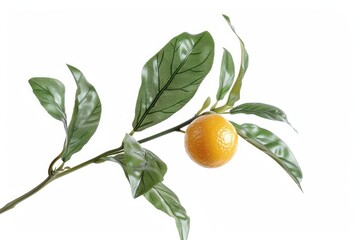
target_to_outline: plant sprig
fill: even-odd
[[[214,56],[214,41],[210,33],[206,31],[198,34],[182,33],[170,40],[163,48],[147,61],[142,70],[142,80],[137,99],[134,118],[132,124],[132,130],[125,136],[121,146],[107,151],[78,165],[71,167],[67,166],[67,162],[78,152],[82,149],[94,134],[100,122],[102,107],[100,99],[93,85],[89,83],[82,72],[73,66],[67,65],[75,80],[77,88],[72,116],[69,125],[65,108],[65,85],[60,81],[53,78],[31,78],[29,82],[35,95],[41,104],[50,115],[63,123],[66,134],[62,151],[49,164],[47,176],[40,184],[28,192],[10,202],[0,209],[0,214],[9,210],[36,193],[52,182],[67,175],[94,163],[113,162],[120,164],[129,183],[134,198],[143,196],[156,208],[174,218],[181,240],[187,240],[189,232],[190,219],[176,194],[163,183],[167,168],[166,164],[152,151],[143,147],[142,144],[173,132],[180,132],[194,120],[204,114],[252,114],[266,119],[284,122],[291,126],[284,111],[272,105],[261,103],[243,103],[235,107],[235,104],[240,98],[240,93],[244,76],[248,67],[248,61],[249,57],[243,41],[239,37],[228,16],[222,15],[240,41],[241,59],[238,73],[235,81],[235,66],[230,52],[224,48],[220,72],[219,84],[215,104],[206,112],[211,103],[210,96],[206,99],[201,109],[187,120],[170,128],[138,141],[133,135],[137,132],[145,130],[169,118],[187,104],[196,93],[200,85],[212,68]],[[237,131],[238,135],[276,161],[287,173],[301,189],[302,172],[294,155],[284,141],[268,130],[249,123],[238,124],[231,122]],[[227,102],[223,105],[217,108],[218,103],[224,99],[228,95]],[[59,167],[54,166],[61,160]]]

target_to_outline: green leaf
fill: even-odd
[[[190,225],[190,218],[187,216],[186,211],[180,202],[176,194],[163,184],[164,183],[159,182],[142,195],[154,206],[168,215],[174,218],[178,229],[181,240],[186,240],[188,236]],[[126,154],[122,153],[115,156],[107,157],[104,161],[110,161],[118,163],[122,166],[129,181],[130,179],[128,171],[128,167],[130,167],[132,172],[134,168],[133,166],[126,166],[125,159],[125,155]],[[131,144],[134,144],[133,140],[130,139]],[[142,175],[139,172],[136,176]],[[135,148],[140,147],[135,144]],[[139,163],[140,161],[135,160]]]
[[[222,59],[220,75],[219,82],[219,86],[216,97],[218,101],[222,100],[230,89],[233,83],[235,74],[235,69],[233,59],[231,54],[224,48],[223,56]]]
[[[120,162],[129,181],[131,188],[133,197],[135,198],[142,195],[148,191],[154,186],[160,182],[162,182],[165,174],[167,170],[166,164],[158,158],[155,154],[148,150],[142,147],[134,138],[127,134],[125,135],[124,142],[124,152],[125,154],[123,159],[120,159]]]
[[[295,182],[302,191],[300,183],[302,179],[302,172],[298,163],[290,149],[281,139],[271,132],[265,129],[261,128],[256,125],[247,123],[245,124],[239,125],[233,122],[231,122],[234,127],[239,135],[254,146],[262,151],[268,155],[276,161],[289,175]]]
[[[193,97],[202,81],[211,69],[214,56],[214,43],[211,35],[207,31],[196,35],[192,35],[188,33],[183,33],[175,37],[168,43],[154,56],[145,64],[142,70],[142,82],[138,96],[133,123],[133,131],[141,131],[166,119],[179,110]]]
[[[234,106],[234,105],[240,98],[240,92],[242,85],[242,81],[246,71],[248,67],[249,59],[249,57],[244,44],[240,37],[239,36],[236,32],[234,26],[232,25],[229,17],[225,15],[223,15],[223,16],[231,28],[232,30],[238,38],[240,42],[241,52],[241,62],[239,72],[236,80],[230,92],[226,105],[230,107]]]
[[[190,218],[187,216],[186,211],[180,202],[176,194],[162,183],[159,183],[151,189],[151,190],[144,194],[144,197],[153,205],[158,209],[162,211],[171,217],[175,218],[177,228],[180,236],[180,240],[187,240],[190,227]]]
[[[296,131],[296,129],[290,124],[284,111],[274,106],[262,103],[244,103],[230,110],[231,115],[232,114],[241,114],[239,113],[248,114],[253,114],[263,118],[278,121],[284,122],[288,124]]]
[[[211,104],[211,98],[209,97],[207,97],[202,106],[196,114],[196,116],[198,116]]]
[[[66,129],[66,116],[64,102],[65,88],[63,84],[59,80],[51,78],[30,78],[29,82],[35,95],[38,99],[47,112],[54,118],[63,122]]]
[[[81,150],[82,148],[89,140],[95,132],[98,126],[100,120],[101,114],[101,103],[98,95],[95,89],[86,79],[83,73],[76,68],[69,65],[67,65],[72,74],[77,84],[77,88],[74,108],[71,121],[67,130],[67,136],[64,153],[62,157],[63,161],[68,161],[73,154]]]

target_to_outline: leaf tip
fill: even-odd
[[[295,134],[299,134],[297,129],[288,121],[287,120],[287,124],[297,133]]]
[[[230,19],[226,14],[222,14],[223,17],[228,21],[230,21]]]
[[[292,126],[291,126],[296,133],[299,134],[297,129]]]
[[[41,78],[37,77],[33,77],[29,79],[28,82],[31,86],[32,85],[36,83],[36,81],[37,81]]]
[[[77,73],[81,73],[80,70],[73,66],[69,64],[66,64],[66,65],[73,75],[76,76],[73,74]]]
[[[68,64],[66,64],[66,65],[70,70],[74,68],[72,65]]]
[[[304,192],[299,182],[298,184],[297,184],[303,194],[304,194]]]
[[[135,200],[137,198],[142,195],[137,191],[136,192],[132,192],[132,195]]]

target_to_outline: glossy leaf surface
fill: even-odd
[[[77,84],[77,88],[74,108],[71,121],[67,130],[67,138],[65,146],[65,150],[62,157],[63,161],[68,161],[73,154],[81,150],[84,145],[88,142],[95,132],[98,126],[100,120],[101,114],[101,103],[98,95],[95,89],[86,79],[82,72],[76,68],[68,65],[68,67],[72,74]]]
[[[300,189],[301,189],[302,172],[298,163],[295,157],[286,143],[281,140],[281,139],[271,132],[265,129],[261,128],[254,124],[245,124],[239,125],[233,122],[231,122],[240,136],[251,144],[265,153],[275,160],[289,175],[293,179]]]
[[[202,81],[211,69],[214,56],[214,43],[211,35],[206,31],[196,35],[192,35],[188,33],[183,33],[175,37],[144,65],[142,72],[142,83],[138,95],[133,123],[133,131],[141,131],[166,119],[179,110],[193,97]]]
[[[159,183],[146,193],[144,195],[147,200],[158,209],[162,211],[171,217],[175,218],[177,228],[180,236],[180,240],[187,240],[190,227],[190,218],[187,216],[185,208],[181,204],[178,198],[175,193],[162,183]]]
[[[248,67],[249,59],[249,57],[244,44],[240,37],[239,36],[236,32],[234,26],[232,25],[229,17],[225,15],[223,15],[223,16],[231,28],[232,30],[238,38],[240,42],[241,54],[241,62],[239,72],[236,80],[230,92],[226,105],[230,107],[234,106],[234,105],[240,98],[240,93],[242,85],[242,81]]]
[[[248,114],[253,114],[263,118],[278,121],[284,122],[288,124],[292,127],[292,125],[290,124],[284,111],[274,106],[262,103],[244,103],[230,110],[231,115],[232,114],[241,114],[239,113]]]
[[[134,138],[127,134],[125,135],[124,142],[124,158],[121,160],[121,164],[128,179],[131,187],[133,197],[135,198],[142,195],[148,191],[154,186],[160,182],[162,182],[165,174],[167,170],[166,164],[161,160],[152,152],[142,147]]]
[[[224,48],[222,59],[220,74],[219,82],[219,86],[216,97],[218,101],[223,99],[230,89],[233,83],[235,74],[235,69],[233,59],[231,54]]]
[[[29,82],[35,95],[38,99],[47,112],[54,118],[63,122],[66,129],[66,120],[65,107],[64,103],[65,101],[64,97],[65,93],[65,88],[63,84],[59,80],[51,78],[33,78],[29,80]]]

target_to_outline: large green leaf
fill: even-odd
[[[286,143],[281,140],[281,139],[271,132],[265,129],[261,128],[256,125],[247,123],[245,124],[239,125],[233,122],[231,122],[234,127],[239,135],[254,146],[262,151],[268,155],[276,161],[289,175],[293,179],[300,189],[301,189],[302,172],[298,163],[295,157]]]
[[[216,97],[218,101],[223,99],[226,94],[230,89],[233,83],[234,78],[235,74],[235,69],[233,59],[231,54],[224,47],[224,50],[222,58],[221,68],[219,82],[219,86],[218,91]]]
[[[236,32],[234,26],[232,25],[229,17],[225,15],[223,15],[223,16],[231,28],[232,30],[238,38],[240,42],[241,54],[241,62],[239,72],[236,80],[230,92],[226,105],[230,107],[234,106],[234,105],[240,98],[240,92],[242,85],[242,81],[246,71],[248,67],[249,59],[249,57],[244,44],[240,37],[239,36]]]
[[[54,118],[63,122],[66,129],[66,117],[64,101],[65,88],[63,84],[59,80],[51,78],[41,78],[30,78],[29,82],[35,95],[38,99],[47,112]]]
[[[211,35],[206,31],[196,35],[192,35],[188,33],[183,33],[175,37],[144,65],[142,72],[142,82],[138,96],[133,123],[133,131],[141,131],[166,119],[179,110],[193,97],[202,81],[211,69],[214,55],[214,43]]]
[[[180,240],[187,240],[190,227],[190,219],[186,213],[186,210],[184,209],[175,193],[167,187],[162,183],[159,183],[146,193],[144,195],[147,200],[158,209],[162,211],[175,219],[177,228],[180,236]]]
[[[288,124],[292,127],[292,125],[290,124],[284,111],[274,106],[262,103],[244,103],[230,110],[231,115],[232,114],[241,114],[239,113],[248,114],[253,114],[263,118],[278,121],[284,122]],[[294,127],[293,129],[296,131]]]
[[[125,135],[124,142],[124,158],[120,160],[120,162],[129,181],[131,188],[133,197],[135,198],[142,195],[148,191],[154,186],[159,183],[163,181],[163,177],[167,170],[166,164],[161,160],[152,152],[142,147],[134,138],[127,134]]]
[[[77,86],[76,96],[74,108],[71,121],[67,130],[67,136],[64,153],[62,157],[63,161],[68,161],[73,154],[81,150],[82,148],[89,140],[95,132],[98,126],[100,120],[101,114],[101,103],[98,95],[95,89],[86,79],[82,72],[73,66],[67,65],[72,74],[76,82]]]

